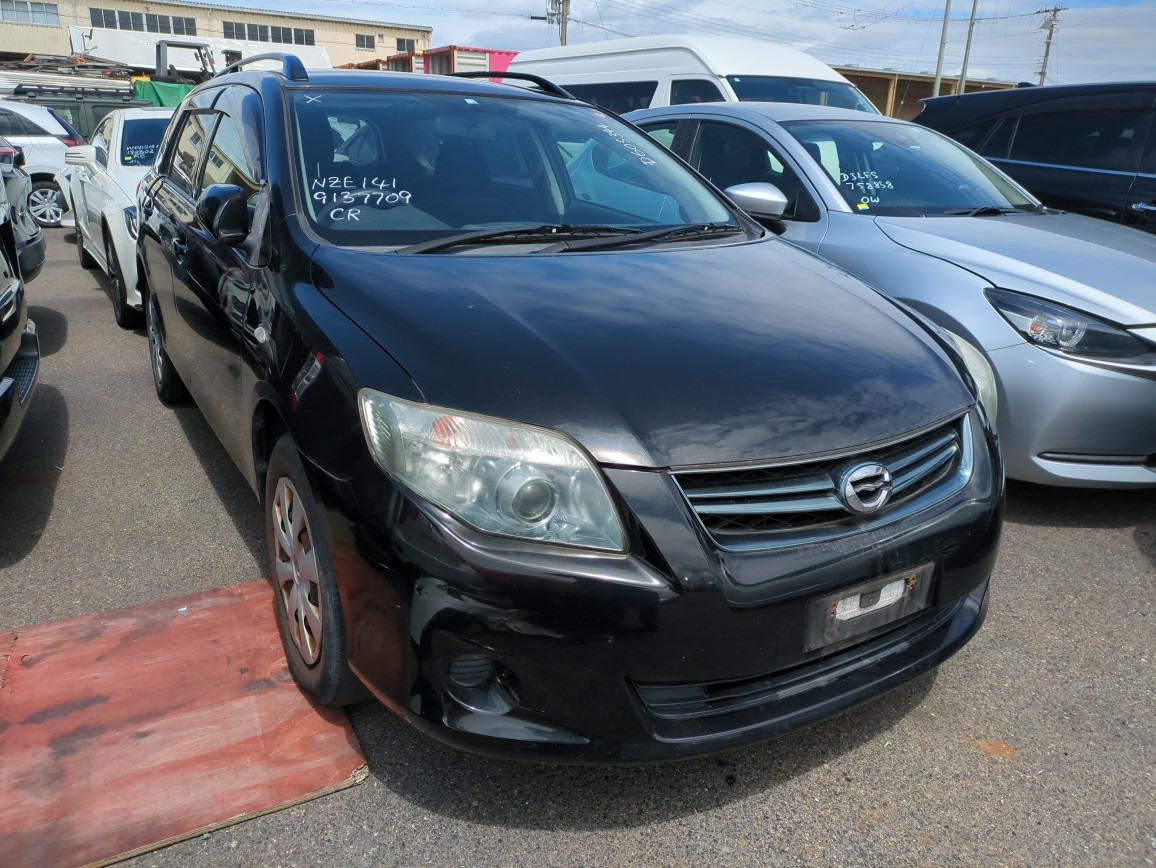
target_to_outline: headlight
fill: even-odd
[[[139,232],[139,226],[137,216],[137,210],[135,206],[130,206],[123,209],[126,227],[132,239],[137,240]]]
[[[575,444],[561,434],[521,424],[411,402],[365,388],[358,394],[363,430],[375,460],[386,471],[417,494],[478,529],[495,534],[598,549],[626,550],[622,525],[601,474]]]
[[[1071,355],[1097,359],[1130,359],[1150,353],[1150,347],[1121,328],[1096,319],[1085,313],[1058,305],[1030,296],[1002,289],[986,290],[987,299],[1017,331],[1031,342],[1048,349]]]
[[[998,393],[994,372],[986,358],[979,349],[962,338],[946,329],[942,329],[958,348],[969,373],[974,381],[977,397],[987,416],[990,425],[994,428],[996,424],[998,405]]]

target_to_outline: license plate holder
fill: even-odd
[[[885,625],[902,619],[927,607],[930,600],[932,582],[935,574],[935,563],[928,563],[881,577],[813,599],[807,604],[805,640],[805,651],[811,651],[846,641]]]

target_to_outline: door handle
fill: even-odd
[[[1156,212],[1156,204],[1152,203],[1146,203],[1138,202],[1131,205],[1131,209],[1138,212]]]
[[[187,255],[188,251],[188,246],[182,239],[174,237],[171,242],[171,248],[175,257],[179,259]]]

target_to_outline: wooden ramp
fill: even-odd
[[[116,861],[349,786],[367,777],[365,762],[344,711],[314,707],[298,690],[287,670],[274,618],[271,585],[257,581],[172,600],[0,632],[0,866],[69,866]]]

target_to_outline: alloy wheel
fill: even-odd
[[[320,597],[320,578],[317,558],[303,500],[290,479],[283,477],[278,480],[273,500],[270,505],[275,551],[274,563],[280,602],[285,610],[290,636],[306,665],[313,665],[320,659],[322,644],[322,617]]]
[[[61,192],[53,187],[44,186],[34,190],[28,195],[28,210],[41,225],[54,226],[60,223],[64,213]]]

